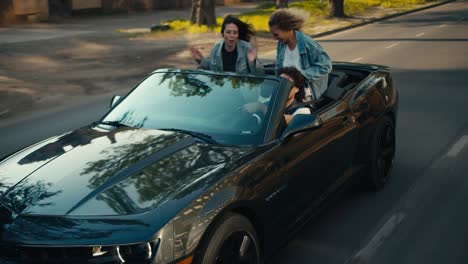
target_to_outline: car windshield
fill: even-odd
[[[205,73],[169,72],[156,72],[151,75],[140,84],[101,121],[105,123],[117,123],[131,127],[154,129],[183,130],[178,132],[194,132],[203,134],[214,139],[217,143],[233,145],[253,145],[262,143],[271,109],[271,105],[275,98],[278,85],[278,81],[259,77],[245,77],[229,75],[222,75]]]

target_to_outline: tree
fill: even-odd
[[[12,12],[13,7],[12,0],[4,0],[0,1],[0,26],[2,23],[6,23],[14,17],[13,10]]]
[[[288,6],[288,2],[290,1],[286,0],[276,0],[276,8],[287,8]]]
[[[215,4],[216,0],[192,0],[192,8],[190,20],[192,24],[214,26],[216,25]]]
[[[329,0],[330,6],[330,16],[332,17],[336,17],[341,18],[345,17],[344,10],[344,0]]]

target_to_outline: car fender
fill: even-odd
[[[381,72],[377,72],[370,75],[368,79],[361,84],[356,91],[352,101],[353,103],[351,107],[356,116],[359,126],[359,130],[358,147],[353,164],[356,169],[364,168],[362,165],[367,163],[369,144],[378,122],[383,116],[388,115],[396,122],[398,102],[398,94],[391,81],[386,81],[389,77],[388,73]]]
[[[239,197],[248,192],[247,188],[243,188],[238,186],[229,184],[228,181],[221,181],[219,185],[212,188],[196,199],[174,218],[174,260],[192,254],[199,248],[200,242],[210,235],[208,230],[215,225],[216,221],[222,217],[226,212],[248,210],[254,212],[256,207],[247,198]],[[226,187],[222,185],[227,184]]]

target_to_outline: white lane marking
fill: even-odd
[[[405,217],[405,213],[394,213],[372,238],[366,246],[364,247],[352,257],[347,260],[346,263],[354,263],[352,264],[359,263],[369,263],[373,255],[377,250],[384,242],[395,230],[399,224],[403,221]]]
[[[398,43],[394,43],[386,47],[387,49],[392,48],[400,44]]]
[[[1,110],[0,108],[0,116],[4,115],[10,112],[10,109]]]
[[[420,33],[416,35],[416,37],[420,37],[424,35],[426,33],[422,32],[424,33]]]
[[[355,62],[359,61],[363,59],[364,58],[361,57],[357,58],[351,61],[351,62]]]
[[[448,25],[445,24],[443,24],[438,27],[440,28],[442,28]]]
[[[456,157],[462,150],[468,142],[468,135],[464,135],[457,141],[447,153],[446,156],[451,157]]]

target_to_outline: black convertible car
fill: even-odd
[[[297,230],[337,191],[352,177],[370,189],[382,189],[390,173],[395,154],[395,127],[397,115],[397,94],[387,67],[375,65],[335,63],[329,81],[329,87],[322,100],[316,103],[312,114],[298,115],[286,126],[283,113],[291,84],[285,79],[269,75],[255,76],[192,70],[161,69],[154,72],[123,98],[114,97],[109,112],[98,122],[74,131],[39,142],[2,159],[0,163],[0,263],[209,263],[261,263],[290,234]],[[262,115],[246,112],[244,106],[250,103],[263,104],[267,110]]]

